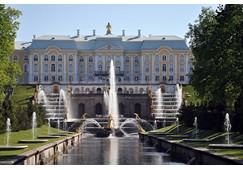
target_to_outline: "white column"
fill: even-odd
[[[143,84],[144,80],[144,59],[143,55],[139,56],[141,57],[140,63],[141,61],[140,68],[141,68],[140,71],[140,80]]]
[[[133,82],[134,82],[134,68],[133,70],[134,64],[134,58],[132,55],[130,58],[131,63],[130,61],[130,81]]]

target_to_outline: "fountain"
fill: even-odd
[[[168,137],[177,138],[186,138],[190,136],[188,135],[179,135],[179,128],[180,126],[179,119],[177,116],[176,120],[175,125],[176,123],[176,135],[168,135]]]
[[[23,149],[29,147],[27,146],[13,146],[9,145],[10,141],[11,127],[11,123],[10,118],[7,118],[6,125],[7,126],[6,131],[6,146],[0,146],[0,150],[8,150]]]
[[[216,148],[220,148],[224,149],[223,148],[227,149],[228,148],[232,149],[232,148],[236,149],[239,148],[243,148],[243,145],[236,144],[232,144],[230,139],[230,135],[231,125],[229,115],[227,112],[225,116],[224,124],[226,135],[226,144],[209,144],[209,147]]]
[[[182,102],[182,88],[180,88],[179,84],[176,84],[176,91],[175,91],[177,102],[177,108],[180,109]]]
[[[33,112],[32,115],[32,139],[30,140],[19,140],[19,143],[41,143],[46,142],[49,140],[40,139],[36,139],[35,136],[37,124],[36,116],[36,112]]]
[[[192,137],[196,137],[195,138],[187,139],[183,139],[184,142],[209,142],[212,140],[208,139],[199,139],[198,136],[198,128],[197,117],[194,118],[194,123],[193,124],[194,128],[193,132]]]

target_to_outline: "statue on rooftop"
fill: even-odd
[[[108,23],[106,27],[107,31],[106,35],[107,34],[111,34],[111,26],[109,22]]]

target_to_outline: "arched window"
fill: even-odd
[[[44,67],[44,72],[48,72],[49,71],[48,66],[48,64],[45,64]]]
[[[98,71],[102,71],[102,65],[98,65]]]
[[[36,54],[34,57],[34,61],[38,61],[38,56]]]
[[[58,64],[58,71],[59,73],[62,72],[63,69],[62,64]]]
[[[149,56],[147,54],[145,57],[145,61],[149,61]]]
[[[120,56],[118,54],[116,57],[116,61],[120,61]]]
[[[60,54],[58,57],[58,61],[62,61],[62,56]]]
[[[80,119],[85,112],[85,105],[82,103],[81,102],[78,106],[78,116],[76,118]]]
[[[84,60],[83,56],[80,56],[80,62],[83,62]]]
[[[145,72],[149,72],[149,64],[146,64],[145,67]]]
[[[129,62],[129,56],[125,56],[125,62]]]
[[[51,57],[51,61],[55,61],[55,55],[52,55]]]
[[[119,103],[118,107],[119,109],[119,113],[120,115],[124,115],[125,113],[125,107],[123,103]]]
[[[184,61],[184,56],[182,54],[180,57],[180,61]]]
[[[48,61],[48,55],[45,55],[44,57],[44,61]]]
[[[34,71],[34,72],[38,72],[38,64],[34,64],[34,69],[33,67]]]
[[[141,104],[137,103],[136,103],[134,107],[134,113],[138,114],[139,116],[141,113]]]
[[[71,54],[69,57],[69,61],[73,61],[73,56]]]
[[[174,68],[174,65],[172,64],[170,64],[170,70],[169,68],[170,72],[173,72]]]
[[[135,69],[134,70],[137,74],[139,71],[139,64],[135,64]]]
[[[52,64],[51,67],[51,72],[55,72],[55,64]]]
[[[155,72],[159,72],[160,70],[160,65],[159,64],[155,64]]]
[[[139,57],[137,56],[135,56],[135,62],[139,62]]]
[[[69,64],[68,72],[69,70],[69,72],[73,72],[73,64]]]
[[[171,61],[175,60],[172,58],[174,58],[172,54],[170,57],[170,61]]]
[[[14,55],[13,60],[18,60],[18,56],[16,55]]]
[[[102,109],[102,105],[99,103],[97,103],[95,107],[95,111],[96,115],[102,115],[103,113]]]
[[[181,73],[184,72],[184,64],[180,64],[180,71]]]
[[[122,92],[122,88],[118,88],[117,93],[121,94]]]
[[[29,56],[27,55],[25,55],[24,58],[24,60],[29,60]]]
[[[101,93],[101,88],[97,88],[96,92],[99,93]]]
[[[162,66],[163,68],[162,67],[163,72],[166,72],[166,64],[162,64],[164,65]]]
[[[155,55],[155,61],[159,61],[160,59],[159,60],[159,55]]]
[[[166,61],[166,55],[163,55],[162,60],[165,61]]]
[[[91,55],[89,58],[89,62],[93,62],[93,57]]]
[[[82,63],[79,67],[79,72],[84,72],[84,65]]]
[[[24,72],[28,72],[29,70],[28,64],[24,64]]]

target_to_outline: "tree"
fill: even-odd
[[[198,20],[196,20],[194,25],[189,24],[189,31],[186,35],[189,40],[190,46],[195,57],[194,66],[192,73],[190,76],[191,83],[198,93],[200,98],[208,102],[212,101],[217,104],[225,104],[228,112],[233,113],[235,103],[239,98],[243,92],[243,50],[243,4],[233,4],[231,5],[219,5],[217,10],[215,12],[210,8],[203,8]]]
[[[14,41],[16,37],[16,31],[17,31],[19,27],[19,23],[17,20],[21,14],[21,12],[15,9],[9,8],[11,7],[5,8],[5,4],[0,4],[0,56],[0,75],[1,79],[0,84],[0,103],[2,103],[5,97],[7,91],[8,91],[13,88],[16,83],[16,76],[21,74],[21,70],[17,63],[14,62],[9,60],[9,57],[12,56],[14,49]]]

